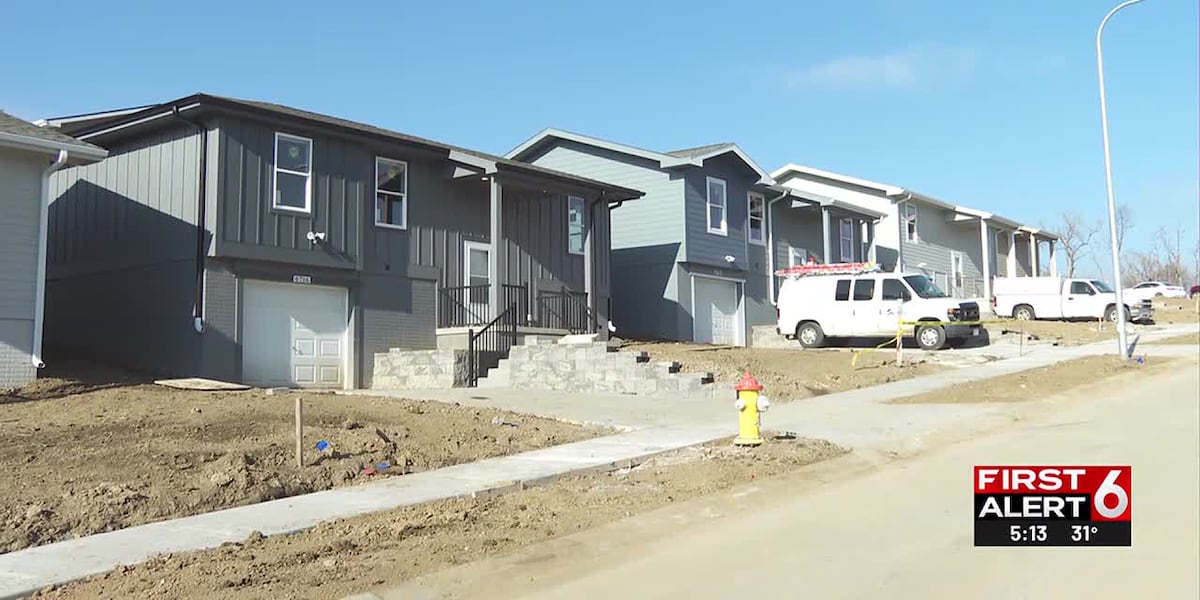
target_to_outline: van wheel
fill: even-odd
[[[946,335],[944,329],[940,326],[933,325],[918,327],[916,331],[916,339],[919,347],[925,350],[935,351],[940,349],[946,345]]]
[[[1035,317],[1035,313],[1032,307],[1028,305],[1022,304],[1014,308],[1013,317],[1018,320],[1033,320]]]
[[[803,348],[820,348],[824,343],[825,336],[821,327],[815,322],[803,322],[797,327],[796,336]]]

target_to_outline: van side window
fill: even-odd
[[[849,301],[851,281],[847,279],[848,280],[838,280],[836,284],[835,299],[837,301]]]
[[[1086,282],[1080,281],[1075,281],[1071,283],[1070,293],[1074,295],[1089,295],[1093,293],[1091,287]]]
[[[875,279],[860,279],[855,281],[854,290],[854,301],[868,301],[873,298],[875,286]]]
[[[882,285],[882,291],[881,289],[882,300],[886,301],[890,300],[894,301],[898,300],[903,301],[907,300],[909,295],[904,285],[898,279],[884,279]]]

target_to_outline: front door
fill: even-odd
[[[740,301],[737,282],[700,277],[694,277],[694,342],[724,345],[741,345],[741,328]]]
[[[477,324],[491,322],[490,305],[489,300],[491,292],[490,263],[490,246],[484,243],[474,242],[464,242],[464,284],[467,288],[466,293],[466,307],[469,312],[470,321]]]

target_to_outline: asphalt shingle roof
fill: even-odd
[[[678,158],[685,158],[703,155],[718,150],[732,147],[735,145],[727,142],[677,150],[665,153]]]
[[[8,133],[33,138],[95,148],[100,151],[99,147],[64,134],[52,128],[42,127],[0,111],[0,132]]]

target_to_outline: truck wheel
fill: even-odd
[[[922,349],[933,351],[941,349],[946,343],[946,335],[944,330],[941,326],[935,325],[917,327],[916,338],[918,344]]]
[[[1014,308],[1013,317],[1018,320],[1033,320],[1035,317],[1034,309],[1028,305],[1022,304]]]
[[[796,336],[803,348],[820,348],[824,343],[825,336],[821,327],[815,322],[808,321],[797,325]]]
[[[1103,317],[1105,321],[1116,322],[1118,318],[1118,313],[1117,309],[1115,306],[1116,305],[1107,307],[1104,313]]]

